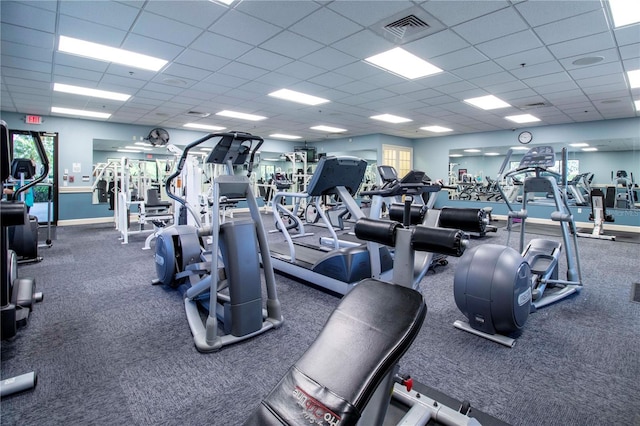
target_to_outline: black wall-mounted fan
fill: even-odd
[[[168,131],[162,128],[153,128],[150,132],[147,139],[152,145],[157,146],[162,146],[166,145],[169,141],[170,137]]]

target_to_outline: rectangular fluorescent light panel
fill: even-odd
[[[395,124],[403,123],[413,121],[410,119],[390,114],[380,114],[382,115],[377,115],[369,117],[372,119],[378,120]]]
[[[615,28],[640,22],[640,3],[636,0],[608,0]]]
[[[126,101],[132,96],[125,94],[119,93],[94,89],[76,86],[58,83],[54,83],[53,90],[59,92],[74,94],[93,97],[115,100],[120,101]]]
[[[138,150],[147,151],[151,151],[152,149],[152,148],[137,146],[125,146],[125,149]]]
[[[632,70],[627,72],[628,77],[630,86],[630,88],[640,88],[640,69],[636,70]]]
[[[246,120],[253,121],[258,121],[266,119],[267,117],[239,112],[227,110],[224,110],[216,113],[216,115]]]
[[[227,6],[232,4],[235,0],[209,0],[210,2],[217,3],[215,2],[220,3],[227,5]]]
[[[511,105],[492,95],[487,95],[487,96],[465,99],[464,102],[468,103],[476,107],[486,110],[498,109],[501,108],[510,107]]]
[[[287,89],[280,89],[280,90],[270,93],[267,95],[274,97],[295,102],[308,105],[317,105],[329,102],[329,100],[311,95]]]
[[[531,148],[520,146],[513,146],[515,147],[510,147],[511,150],[518,151],[527,151]]]
[[[268,136],[279,139],[286,139],[291,140],[300,139],[301,137],[299,136],[284,134],[275,133]]]
[[[580,142],[582,143],[571,143],[570,146],[573,147],[587,147],[589,146],[588,143]]]
[[[453,130],[445,127],[435,125],[433,126],[428,126],[422,127],[419,129],[432,132],[437,133],[449,132]]]
[[[496,152],[488,152],[483,155],[488,156],[497,156],[501,154],[497,152]]]
[[[482,151],[479,149],[465,149],[464,152],[474,153],[478,153]]]
[[[85,117],[98,118],[108,119],[112,114],[99,112],[81,110],[73,109],[58,107],[52,107],[51,110],[52,113],[56,113],[63,114],[81,116]]]
[[[149,143],[143,142],[135,142],[134,145],[142,146],[147,147],[152,147],[153,145]],[[137,150],[137,147],[136,148]]]
[[[128,153],[141,153],[141,151],[140,150],[122,149],[117,149],[117,152]]]
[[[540,121],[540,119],[530,114],[520,114],[522,115],[506,116],[505,119],[518,123],[524,123],[535,122]]]
[[[309,129],[311,129],[331,133],[335,133],[344,132],[347,130],[345,129],[339,128],[323,125],[317,125],[319,126],[314,126]]]
[[[390,72],[401,76],[408,79],[414,79],[442,72],[443,70],[418,57],[399,47],[397,47],[388,51],[366,58],[365,61],[384,69]]]
[[[168,61],[162,59],[100,44],[64,36],[60,36],[58,48],[59,51],[98,60],[120,64],[152,71],[158,71],[167,64]]]
[[[187,123],[183,125],[183,127],[196,129],[209,130],[216,131],[223,130],[226,128],[224,127],[209,125],[207,125],[195,123]]]
[[[463,155],[461,154],[450,154],[449,157],[456,158],[463,157]]]
[[[598,151],[598,148],[594,147],[589,147],[585,148],[582,148],[582,151],[587,152],[591,152]]]
[[[637,101],[634,101],[635,106],[636,110],[636,111],[640,111],[640,100],[635,100]]]

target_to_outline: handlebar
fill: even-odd
[[[42,173],[38,177],[34,179],[30,182],[23,186],[22,186],[15,191],[13,198],[17,200],[20,194],[35,186],[39,183],[46,179],[49,173],[49,168],[50,168],[48,156],[46,154],[45,148],[39,133],[35,131],[29,131],[30,134],[34,140],[37,152],[40,159],[42,163]]]

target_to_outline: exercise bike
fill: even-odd
[[[553,174],[547,173],[547,169],[555,166],[556,158],[553,148],[549,146],[532,147],[524,156],[517,167],[502,176],[513,150],[509,150],[501,167],[498,180],[524,174],[523,185],[522,208],[517,212],[503,195],[509,209],[509,220],[517,219],[521,220],[520,237],[520,253],[511,247],[493,244],[485,244],[469,249],[460,260],[454,276],[454,295],[456,304],[469,321],[455,321],[455,327],[510,347],[514,347],[515,339],[509,334],[518,335],[527,321],[529,313],[580,292],[583,287],[579,260],[575,222],[567,203],[566,189],[567,163],[567,151],[563,150],[562,160],[561,189]],[[559,222],[563,243],[540,238],[533,239],[524,248],[528,195],[535,193],[551,194],[556,210],[551,213],[551,220]],[[566,280],[558,279],[560,258],[563,244],[567,264]]]
[[[411,378],[399,375],[398,362],[414,341],[425,319],[427,308],[421,293],[409,287],[395,283],[396,271],[407,267],[398,263],[394,268],[394,284],[367,277],[357,284],[341,301],[314,342],[263,401],[244,425],[297,425],[308,424],[348,426],[353,425],[380,426],[387,420],[390,405],[399,402],[407,409],[399,424],[408,425],[424,425],[431,421],[452,425],[480,425],[470,414],[470,405],[464,402],[459,409],[452,408],[413,390]],[[407,259],[407,263],[412,264],[415,251],[431,250],[434,246],[449,247],[449,251],[461,255],[467,243],[462,231],[421,226],[409,228],[398,222],[361,218],[356,222],[355,231],[359,239],[394,246],[399,257]],[[408,219],[411,209],[409,200],[406,210]]]

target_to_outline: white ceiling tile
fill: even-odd
[[[542,40],[546,44],[552,44],[570,40],[578,39],[609,30],[604,10],[596,10],[594,11],[571,17],[534,28],[535,32]]]
[[[252,49],[252,45],[220,35],[209,32],[205,32],[194,41],[190,47],[203,52],[229,59],[235,59]]]
[[[241,63],[250,65],[268,70],[273,71],[289,63],[293,62],[293,60],[289,58],[260,48],[256,48],[248,52],[244,55],[238,58],[237,61]]]
[[[530,78],[522,79],[522,82],[530,87],[535,88],[539,86],[543,86],[558,83],[570,83],[572,80],[570,76],[567,72],[563,71]]]
[[[249,65],[238,63],[240,62],[232,62],[227,65],[221,69],[220,69],[218,73],[236,77],[246,80],[252,80],[258,77],[267,73],[267,70]]]
[[[55,35],[50,33],[26,28],[5,23],[0,26],[0,32],[2,41],[8,41],[20,44],[42,48],[54,48],[56,41]]]
[[[102,78],[101,83],[107,84],[118,85],[116,86],[126,87],[134,89],[138,89],[142,87],[146,84],[146,81],[134,78],[126,77],[119,75],[112,74],[106,73]]]
[[[447,29],[427,36],[421,39],[405,44],[403,47],[412,53],[428,61],[431,58],[465,48],[471,45],[451,30]]]
[[[621,79],[621,81],[616,82],[612,82],[612,79],[608,77],[594,77],[589,79],[579,80],[580,86],[584,93],[588,96],[598,93],[612,93],[618,91],[627,90],[627,85],[625,81]]]
[[[502,71],[504,71],[502,67],[498,66],[495,62],[491,61],[487,61],[460,68],[450,71],[455,75],[466,80],[474,78],[483,77],[490,75],[495,75],[499,78],[500,77],[495,74],[499,73],[505,78],[509,78],[509,80],[513,80],[512,76],[506,77],[510,74]]]
[[[331,70],[342,67],[351,63],[360,60],[330,47],[325,47],[302,58],[301,60],[317,67],[327,70]]]
[[[453,27],[454,31],[469,42],[475,44],[485,41],[491,40],[528,29],[527,25],[516,11],[511,8],[505,8],[465,23],[460,24]]]
[[[573,89],[578,89],[577,84],[572,81],[562,81],[562,82],[547,84],[536,84],[533,88],[536,92],[542,95],[553,94],[553,93],[565,91]]]
[[[468,47],[457,51],[446,54],[431,59],[428,61],[444,70],[449,71],[462,67],[486,61],[488,58],[476,49],[472,47]]]
[[[629,59],[636,58],[640,57],[640,42],[623,46],[622,45],[619,49],[621,57],[624,60]]]
[[[624,60],[623,62],[623,66],[626,72],[633,70],[637,70],[640,69],[640,58],[634,58],[632,59]]]
[[[61,14],[70,16],[94,23],[115,28],[126,31],[130,29],[139,13],[139,9],[128,5],[113,1],[92,1],[67,1],[59,2]]]
[[[246,43],[257,45],[269,39],[281,31],[279,27],[260,20],[246,14],[233,10],[229,10],[224,16],[224,18],[219,20],[210,27],[209,31],[223,36],[232,35],[233,39]]]
[[[503,57],[493,60],[499,65],[508,70],[520,69],[523,65],[529,66],[547,62],[554,60],[554,58],[545,47],[540,47],[532,50],[521,52]]]
[[[466,79],[471,83],[477,86],[485,88],[492,87],[498,87],[510,83],[519,82],[512,74],[505,71],[501,71],[490,74],[482,75],[478,77]],[[460,76],[457,72],[456,69],[456,74]],[[496,92],[490,91],[494,94]]]
[[[293,77],[297,79],[305,80],[316,76],[325,72],[324,70],[314,66],[305,63],[303,62],[298,61],[289,63],[277,69],[278,73]]]
[[[50,73],[52,69],[51,63],[42,61],[36,61],[24,58],[9,56],[3,54],[1,61],[3,66],[25,70],[38,72],[45,73]]]
[[[467,1],[434,1],[426,2],[421,5],[422,8],[437,18],[446,25],[451,26],[483,16],[500,9],[508,7],[509,3],[505,1],[476,1],[471,0]]]
[[[244,1],[239,3],[235,8],[242,12],[275,25],[286,28],[294,24],[320,7],[317,3],[309,1],[293,1],[286,0],[282,1]]]
[[[193,27],[184,23],[148,12],[143,12],[136,21],[132,29],[133,33],[149,38],[163,41],[180,46],[187,46],[202,34],[203,30],[199,28]]]
[[[327,45],[360,31],[364,28],[363,27],[343,17],[328,9],[323,8],[316,11],[290,27],[290,30]]]
[[[549,44],[548,47],[555,57],[560,59],[563,58],[573,57],[584,54],[609,49],[615,47],[615,42],[613,37],[609,31],[605,31],[600,33],[558,43]]]
[[[634,25],[630,25],[623,27],[615,29],[614,32],[615,38],[619,46],[625,46],[631,44],[636,44],[640,38],[640,25],[636,24]]]
[[[216,85],[225,86],[231,88],[235,88],[240,86],[246,82],[252,79],[240,78],[239,76],[231,74],[226,74],[218,72],[213,74],[204,81]]]
[[[111,27],[105,26],[66,15],[60,15],[58,26],[58,34],[66,36],[81,39],[95,43],[105,44],[114,47],[120,47],[128,32]]]
[[[475,81],[477,79],[471,80],[473,83],[478,85],[482,87],[490,93],[496,95],[507,92],[524,89],[526,88],[526,85],[520,81],[514,78],[514,81],[502,83],[494,84],[481,84]],[[490,75],[486,77],[491,77]]]
[[[71,77],[79,79],[98,82],[102,77],[105,73],[88,70],[70,67],[60,65],[56,65],[53,70],[54,76],[62,76]]]
[[[556,73],[560,72],[564,72],[564,70],[560,64],[554,61],[544,63],[532,65],[526,65],[523,67],[511,70],[512,74],[521,80],[529,78],[547,75]]]
[[[529,24],[534,27],[560,20],[591,11],[602,9],[601,2],[595,1],[554,0],[547,2],[542,8],[539,1],[528,1],[519,3],[515,6]]]
[[[577,80],[592,77],[611,75],[620,75],[621,78],[623,74],[623,68],[619,62],[608,62],[610,63],[599,64],[588,66],[581,67],[576,69],[570,70],[568,72],[571,76],[573,78]]]
[[[16,43],[2,40],[1,45],[1,54],[15,57],[19,57],[31,60],[40,61],[51,61],[53,53],[53,49],[50,47],[39,47]]]
[[[310,78],[309,81],[313,83],[328,87],[335,87],[352,82],[353,79],[344,75],[332,72],[326,72],[326,73]]]
[[[185,65],[174,63],[169,64],[159,75],[163,78],[168,76],[172,76],[194,80],[198,81],[204,79],[210,75],[211,75],[211,71],[206,70],[199,68],[190,67]]]
[[[283,31],[260,45],[261,48],[295,59],[299,59],[323,47],[323,45],[300,35],[289,31]]]
[[[396,1],[378,1],[363,0],[359,1],[343,1],[329,3],[328,7],[334,11],[345,17],[355,21],[364,26],[369,26],[406,9],[412,5],[408,2]]]
[[[376,89],[375,85],[370,84],[360,81],[355,81],[339,86],[338,85],[337,89],[352,94],[352,95],[365,93]]]
[[[530,30],[525,30],[496,39],[475,45],[476,48],[490,58],[498,58],[514,54],[520,52],[537,48],[542,46],[542,44],[536,35]]]
[[[331,47],[339,50],[359,59],[367,58],[395,47],[392,43],[388,41],[371,31],[367,30],[363,30],[349,36],[332,44]]]
[[[54,33],[56,24],[56,16],[55,12],[49,10],[33,7],[29,3],[25,3],[9,1],[2,1],[0,17],[2,23],[17,24],[21,26],[45,32]]]
[[[215,2],[207,1],[164,0],[162,1],[151,1],[146,4],[145,10],[168,18],[182,22],[201,29],[205,29],[209,27],[227,11],[227,7]]]
[[[228,64],[229,60],[221,57],[190,49],[186,49],[175,60],[176,63],[196,68],[212,71],[216,71]]]

